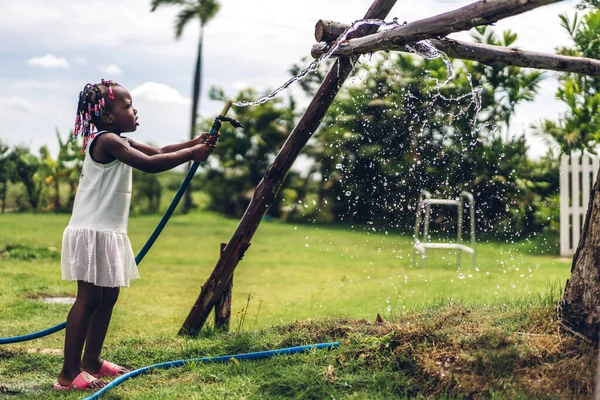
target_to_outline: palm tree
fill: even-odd
[[[199,104],[202,82],[202,58],[203,36],[204,28],[207,23],[214,18],[220,8],[220,4],[215,0],[151,0],[151,12],[155,11],[159,6],[181,6],[182,9],[177,16],[175,22],[175,37],[179,40],[185,27],[190,21],[197,20],[200,26],[198,45],[198,49],[194,76],[193,97],[191,114],[190,135],[190,139],[195,138],[195,131],[197,112]],[[188,186],[184,197],[183,210],[184,213],[189,211],[192,205],[191,197],[192,185]],[[191,166],[191,161],[188,165],[188,171]]]

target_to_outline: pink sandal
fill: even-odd
[[[82,371],[73,380],[70,385],[63,385],[58,382],[56,382],[53,386],[55,390],[84,390],[88,389],[89,385],[93,382],[98,380],[98,378],[84,371]]]
[[[94,378],[113,377],[123,375],[127,373],[120,370],[125,368],[115,364],[108,361],[103,361],[100,369],[98,374],[91,374]]]

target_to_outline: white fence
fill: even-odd
[[[560,252],[562,256],[570,256],[574,254],[578,244],[588,204],[591,189],[595,181],[600,162],[599,157],[585,153],[582,155],[562,155],[560,169]]]

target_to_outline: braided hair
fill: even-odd
[[[84,154],[88,141],[94,138],[95,134],[95,126],[101,115],[106,109],[107,101],[114,100],[114,96],[112,87],[118,84],[111,80],[106,80],[102,79],[100,83],[92,84],[88,83],[79,94],[79,99],[77,109],[72,141],[76,141],[80,134],[83,138],[83,143],[81,153]],[[108,100],[104,97],[108,94]]]

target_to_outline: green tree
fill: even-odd
[[[237,119],[246,127],[243,132],[232,127],[228,124],[223,124],[218,145],[212,154],[211,161],[208,165],[204,182],[204,189],[211,197],[211,208],[228,216],[241,217],[244,211],[248,205],[254,189],[262,179],[275,156],[294,126],[294,112],[295,104],[291,98],[286,106],[283,100],[277,98],[255,107],[233,107]],[[251,89],[240,92],[235,99],[241,101],[248,101],[257,97],[257,93]],[[276,218],[279,214],[281,196],[279,196],[267,213]],[[212,99],[223,100],[225,96],[220,90],[214,89],[210,91]],[[212,120],[208,120],[204,122],[206,130],[212,124]]]
[[[44,176],[41,159],[30,153],[28,148],[21,146],[16,146],[10,154],[10,158],[14,166],[11,179],[14,183],[18,181],[22,182],[26,190],[27,196],[31,207],[35,210],[39,208],[41,195],[44,185]]]
[[[54,191],[50,201],[55,211],[70,210],[72,207],[83,160],[81,156],[81,147],[71,140],[72,136],[72,132],[70,132],[68,137],[63,141],[60,134],[57,128],[56,135],[59,146],[59,153],[55,160],[50,153],[47,144],[40,149],[43,170],[46,176],[44,180],[46,184],[52,186]],[[69,183],[69,196],[67,205],[63,205],[61,199],[61,182]]]
[[[202,84],[202,52],[204,36],[204,29],[207,23],[211,21],[216,15],[221,7],[216,0],[151,0],[151,11],[154,12],[158,7],[165,6],[178,6],[182,8],[175,20],[175,35],[178,40],[180,38],[186,25],[192,21],[198,21],[200,30],[199,29],[198,47],[194,75],[194,80],[192,96],[192,104],[190,128],[190,140],[196,136],[195,131]],[[192,185],[189,185],[186,191],[182,208],[183,212],[188,212],[192,206]],[[192,164],[188,163],[188,171]]]
[[[83,158],[81,153],[82,148],[78,141],[72,141],[73,131],[71,130],[64,141],[60,138],[60,134],[57,128],[56,134],[59,145],[59,150],[58,159],[60,167],[59,173],[59,177],[65,180],[69,187],[69,192],[67,204],[62,208],[65,210],[72,210],[74,201],[83,163]]]
[[[60,197],[60,188],[59,169],[60,169],[58,160],[53,158],[46,144],[40,150],[40,158],[42,163],[41,168],[45,175],[44,183],[47,185],[53,186],[54,192],[50,200],[53,209],[56,211],[60,210],[61,206]]]
[[[509,139],[510,121],[517,105],[525,101],[532,101],[537,93],[541,82],[545,77],[541,71],[528,71],[519,67],[510,66],[500,63],[494,63],[490,65],[469,61],[464,61],[465,67],[472,80],[472,84],[482,88],[482,112],[480,118],[491,124],[502,123],[505,130],[505,140]],[[475,42],[490,45],[506,47],[515,44],[518,35],[509,30],[504,32],[499,36],[488,26],[482,26],[474,29],[471,34]]]
[[[565,73],[560,75],[559,80],[560,84],[556,97],[567,105],[567,111],[556,120],[546,119],[539,123],[533,125],[535,132],[553,140],[560,148],[563,153],[569,154],[574,150],[587,150],[594,153],[600,141],[600,78],[578,74]],[[600,59],[600,10],[593,9],[582,17],[576,13],[572,19],[564,14],[560,16],[562,26],[569,34],[573,42],[573,46],[559,49],[559,53],[572,56]]]

